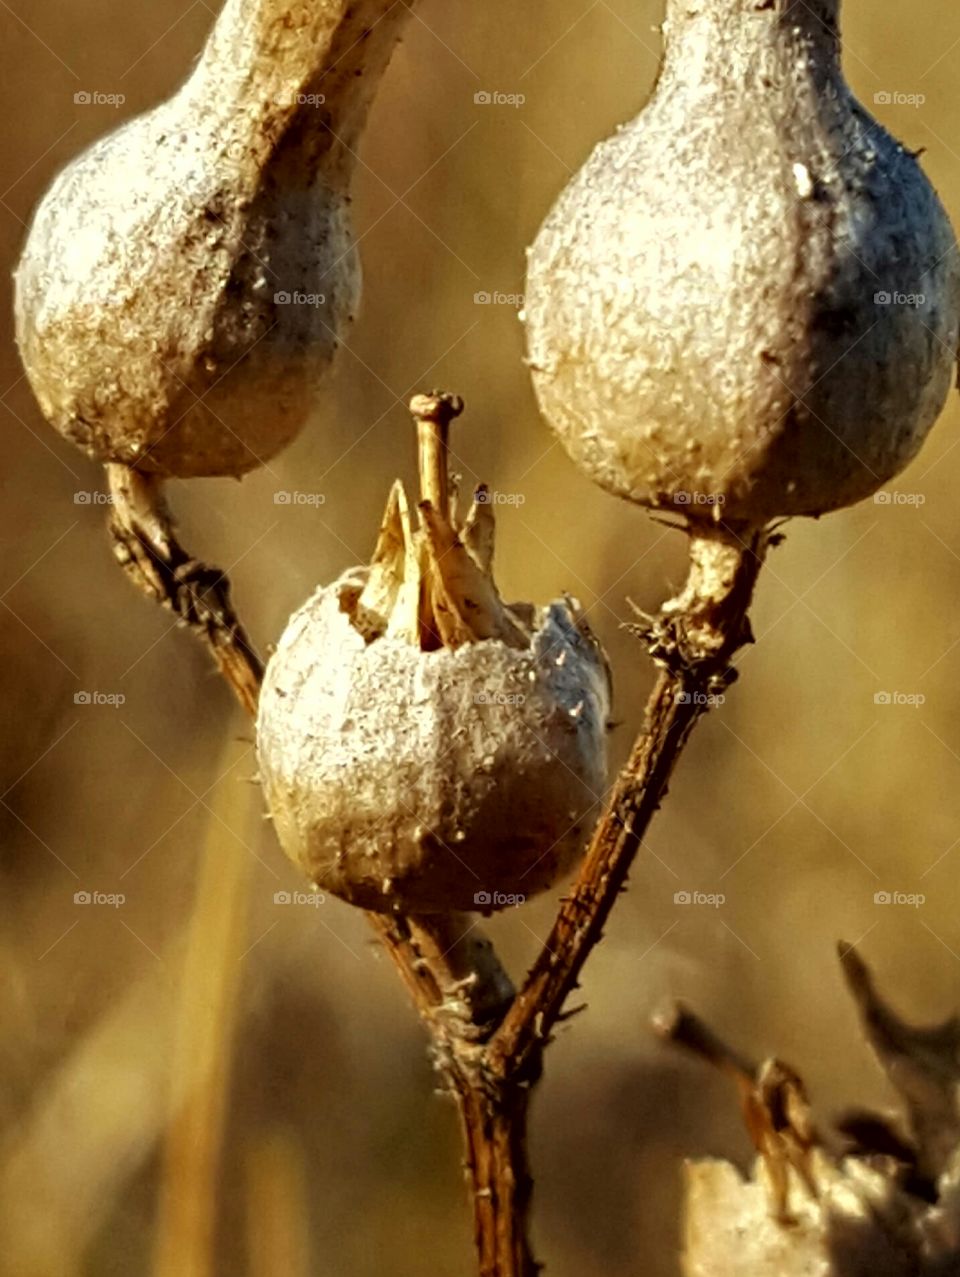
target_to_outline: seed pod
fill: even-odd
[[[575,461],[604,488],[644,505],[756,525],[779,515],[815,515],[857,501],[880,487],[913,457],[943,405],[954,371],[960,315],[960,271],[951,224],[913,154],[893,139],[852,96],[840,68],[837,0],[667,0],[664,61],[652,98],[639,117],[597,148],[550,212],[530,252],[526,312],[530,361],[540,408]]]
[[[296,435],[314,405],[316,390],[359,299],[359,271],[348,213],[348,189],[358,138],[373,94],[410,8],[405,0],[227,0],[194,72],[175,97],[95,144],[60,175],[36,212],[17,276],[16,323],[23,361],[42,410],[59,431],[96,457],[168,476],[242,474],[269,459]]]
[[[877,991],[871,973],[852,946],[842,945],[841,952],[847,982],[857,1004],[864,1035],[896,1094],[895,1110],[880,1114],[858,1109],[841,1116],[834,1131],[815,1124],[801,1078],[778,1059],[757,1065],[744,1061],[684,1007],[658,1018],[660,1033],[704,1056],[735,1080],[747,1129],[760,1156],[746,1177],[730,1162],[714,1158],[690,1160],[685,1167],[682,1273],[687,1277],[907,1277],[947,1277],[960,1271],[960,1021],[955,1015],[936,1025],[918,1025],[902,1018]]]
[[[445,400],[419,398],[424,478],[419,530],[413,531],[402,485],[393,489],[372,565],[319,590],[292,618],[268,667],[260,702],[257,734],[261,776],[278,836],[287,854],[326,890],[367,909],[425,913],[478,909],[487,913],[543,890],[571,867],[582,845],[587,817],[603,795],[609,688],[606,663],[575,602],[556,602],[543,609],[501,602],[490,572],[494,516],[481,488],[465,522],[460,520],[446,490]]]

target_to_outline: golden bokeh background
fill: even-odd
[[[195,645],[131,590],[112,560],[103,525],[102,474],[43,424],[13,347],[9,280],[32,208],[55,173],[86,144],[174,90],[196,57],[217,5],[177,0],[132,7],[114,0],[10,0],[0,8],[4,68],[0,233],[4,263],[0,384],[4,437],[0,635],[2,639],[0,1013],[0,1273],[5,1277],[268,1277],[460,1276],[473,1270],[453,1107],[435,1097],[421,1030],[389,963],[379,958],[362,917],[334,901],[319,908],[275,905],[273,893],[301,887],[262,817],[249,727]],[[860,1041],[834,956],[838,938],[859,943],[897,1005],[926,1020],[960,1008],[960,460],[957,394],[896,491],[912,498],[791,524],[764,572],[753,616],[759,643],[741,658],[742,679],[697,732],[583,985],[589,1010],[559,1032],[533,1112],[536,1248],[553,1277],[672,1277],[677,1271],[681,1159],[706,1152],[749,1157],[728,1085],[653,1039],[649,1016],[666,998],[683,997],[748,1054],[780,1053],[805,1075],[821,1118],[852,1101],[887,1106],[891,1095]],[[533,0],[476,4],[423,0],[387,76],[369,124],[354,191],[366,280],[363,311],[310,429],[275,463],[244,480],[176,483],[170,493],[187,546],[230,572],[246,624],[264,649],[313,587],[368,556],[391,479],[413,475],[407,395],[434,386],[462,393],[469,406],[453,443],[465,478],[524,498],[500,513],[499,574],[507,597],[580,596],[616,670],[615,762],[636,731],[653,674],[639,644],[625,629],[627,597],[652,610],[683,577],[684,539],[581,479],[537,419],[515,306],[475,302],[477,292],[521,293],[525,249],[552,200],[595,142],[640,108],[657,72],[660,6],[643,0]],[[846,0],[845,67],[856,92],[922,161],[953,215],[960,219],[960,10],[943,0],[914,11],[887,0]],[[549,927],[554,902],[541,899],[491,925],[510,968],[519,974]],[[676,891],[723,893],[719,909],[675,904]],[[124,894],[119,908],[74,904],[76,891]],[[323,505],[276,505],[277,491],[323,493]],[[82,90],[125,95],[118,108],[74,103]],[[923,894],[920,907],[875,904],[875,892]],[[79,690],[125,697],[122,706],[76,704]],[[524,95],[520,107],[475,102],[482,91]],[[873,104],[878,92],[922,95],[917,105]],[[921,705],[875,703],[882,692],[924,699]],[[214,1266],[197,1263],[210,1237]]]

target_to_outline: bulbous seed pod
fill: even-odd
[[[16,326],[23,361],[42,410],[58,430],[95,456],[166,476],[241,474],[269,459],[296,435],[314,404],[318,380],[326,370],[359,300],[359,270],[348,213],[350,175],[368,106],[411,6],[401,0],[226,0],[195,71],[175,97],[95,144],[61,173],[36,212],[17,275]]]
[[[281,845],[322,888],[366,909],[415,913],[500,909],[545,889],[571,867],[582,845],[587,817],[604,794],[609,682],[605,659],[574,602],[556,602],[545,608],[502,604],[492,580],[493,516],[480,488],[467,520],[460,522],[446,487],[445,400],[420,397],[422,456],[426,499],[420,506],[421,528],[414,532],[401,484],[394,486],[372,565],[318,591],[292,618],[268,666],[260,701],[257,735],[261,778]]]
[[[818,515],[870,495],[911,460],[943,405],[954,372],[960,316],[960,270],[951,223],[916,160],[854,99],[841,73],[837,0],[667,0],[664,61],[653,96],[639,117],[597,148],[550,212],[529,254],[526,312],[530,362],[541,410],[576,463],[605,489],[648,506],[757,525],[777,515]]]

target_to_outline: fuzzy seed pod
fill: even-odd
[[[960,309],[960,268],[950,221],[917,162],[854,98],[841,72],[837,0],[667,0],[664,62],[653,96],[639,117],[597,148],[550,212],[530,252],[525,306],[530,362],[541,410],[574,460],[602,487],[639,503],[688,515],[759,525],[774,516],[820,514],[870,495],[912,459],[944,403],[955,369]]]
[[[495,910],[544,890],[571,867],[581,847],[589,817],[604,794],[609,681],[605,660],[573,601],[556,602],[545,608],[502,604],[490,574],[494,520],[481,488],[464,524],[447,504],[421,503],[421,528],[413,532],[402,486],[395,485],[372,566],[317,592],[292,618],[266,671],[257,729],[261,779],[280,842],[290,857],[322,888],[364,908],[419,913]]]
[[[22,358],[42,411],[59,431],[98,458],[166,476],[240,475],[272,457],[296,435],[315,404],[316,391],[359,300],[359,270],[348,213],[348,188],[358,140],[370,101],[410,9],[405,0],[226,0],[195,71],[175,97],[95,144],[60,175],[36,212],[17,276],[16,323]]]

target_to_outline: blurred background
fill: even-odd
[[[95,138],[174,91],[193,63],[218,6],[171,0],[135,7],[116,0],[10,0],[0,6],[3,76],[0,412],[3,418],[0,745],[0,1272],[21,1277],[233,1275],[458,1277],[473,1270],[454,1110],[434,1094],[421,1029],[390,964],[378,956],[363,917],[332,900],[320,907],[275,904],[274,894],[302,887],[263,820],[250,729],[200,649],[131,589],[110,558],[101,472],[43,424],[12,342],[9,278],[34,205],[59,168]],[[854,1100],[885,1106],[891,1097],[860,1041],[834,956],[837,939],[858,943],[897,1005],[926,1020],[960,1008],[960,503],[960,405],[955,394],[920,457],[896,485],[902,497],[791,526],[764,573],[753,615],[759,643],[741,658],[742,680],[698,730],[583,985],[590,1010],[560,1032],[532,1113],[536,1252],[554,1277],[676,1275],[682,1159],[707,1153],[749,1158],[733,1097],[723,1080],[654,1041],[649,1016],[668,997],[683,997],[748,1054],[779,1053],[804,1074],[821,1117]],[[244,480],[172,484],[170,495],[187,547],[231,573],[237,605],[264,650],[315,585],[368,556],[391,479],[413,476],[408,394],[434,386],[462,393],[468,406],[453,443],[464,477],[522,497],[499,513],[499,575],[505,596],[544,601],[566,590],[580,597],[611,656],[617,686],[615,764],[638,729],[652,670],[624,625],[628,597],[651,611],[683,578],[684,539],[582,480],[537,419],[513,296],[523,291],[524,250],[551,202],[594,144],[642,106],[658,66],[660,5],[639,0],[496,0],[482,5],[424,0],[391,66],[370,122],[354,192],[366,281],[364,309],[312,426],[277,462]],[[960,217],[960,111],[954,81],[960,13],[948,0],[931,0],[918,15],[891,0],[847,2],[845,67],[856,91],[924,164],[953,214]],[[491,924],[507,964],[519,975],[546,933],[556,903],[548,897]],[[323,504],[276,504],[280,490],[323,494]],[[674,901],[693,891],[723,896],[718,908]],[[119,105],[75,102],[77,92],[121,97]]]

